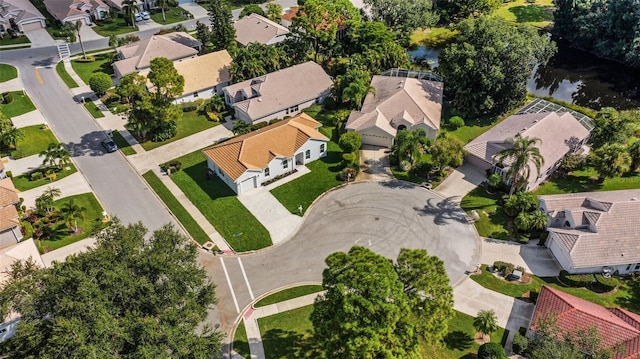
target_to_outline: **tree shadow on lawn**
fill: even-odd
[[[306,336],[292,331],[284,331],[280,329],[271,329],[262,335],[263,344],[265,351],[266,357],[273,359],[311,358],[316,358],[321,357],[321,352],[319,344],[315,341],[311,335]]]
[[[529,22],[536,22],[549,21],[553,20],[553,11],[551,6],[544,6],[536,5],[530,4],[532,5],[526,5],[516,6],[509,9],[510,12],[514,14],[518,23]]]
[[[183,168],[182,171],[196,183],[211,199],[215,199],[225,197],[234,197],[237,195],[222,180],[215,175],[209,175],[208,173],[207,160],[203,161],[188,167]]]
[[[565,193],[590,192],[600,190],[603,186],[603,181],[586,174],[582,175],[573,174],[565,176],[561,175],[554,176],[551,180],[547,181],[552,183],[561,191]]]
[[[326,156],[321,158],[320,160],[324,163],[328,165],[327,169],[331,172],[338,173],[342,170],[341,157],[341,153],[339,152],[332,151],[328,151]]]
[[[629,288],[628,293],[630,294],[625,297],[621,297],[616,299],[616,303],[626,309],[636,313],[640,313],[640,279],[636,278],[628,280],[627,284]]]
[[[443,340],[445,344],[448,349],[453,349],[462,351],[470,348],[474,342],[473,337],[468,334],[461,331],[454,331],[449,333],[445,336]]]

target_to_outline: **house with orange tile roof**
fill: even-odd
[[[614,353],[611,359],[637,359],[640,355],[640,315],[618,308],[607,308],[574,296],[559,290],[542,285],[528,331],[528,336],[532,337],[541,321],[552,319],[555,330],[558,334],[558,340],[563,340],[562,334],[574,335],[579,332],[585,332],[594,327],[601,339],[600,347],[611,349]]]
[[[570,273],[596,273],[607,272],[611,274],[626,274],[640,271],[640,189],[548,195],[538,196],[538,209],[546,213],[549,219],[548,229],[549,235],[545,243],[562,267]]]
[[[15,188],[11,179],[7,177],[0,180],[0,249],[9,246],[13,245],[20,241],[23,237],[19,221],[19,217],[16,206],[20,202]]]
[[[184,83],[183,94],[174,100],[174,103],[179,103],[193,101],[197,99],[210,99],[214,94],[222,95],[224,87],[228,86],[231,80],[230,73],[231,66],[233,61],[226,49],[220,51],[214,52],[177,62],[174,62],[174,66],[177,72],[184,77]]]
[[[239,136],[204,150],[209,171],[219,177],[238,195],[260,187],[264,182],[271,181],[279,177],[296,171],[296,167],[301,166],[326,156],[328,138],[318,131],[321,124],[306,114],[303,113],[297,116],[275,123],[253,132]]]
[[[301,14],[304,14],[297,5],[286,10],[284,14],[281,15],[281,24],[287,28],[289,28],[293,25],[294,19]],[[337,23],[336,39],[341,40],[346,34],[347,26],[341,21]],[[325,29],[328,28],[330,24],[325,23]]]

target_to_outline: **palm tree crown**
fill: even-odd
[[[536,145],[542,141],[538,138],[530,137],[522,137],[518,135],[511,140],[512,147],[503,149],[496,154],[495,158],[498,163],[503,163],[507,160],[511,161],[506,175],[511,179],[511,187],[509,195],[511,196],[516,189],[521,187],[526,183],[530,176],[531,172],[531,164],[535,167],[537,175],[539,175],[541,168],[544,163],[544,159]]]

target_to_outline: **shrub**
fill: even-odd
[[[251,131],[253,131],[258,130],[267,126],[268,124],[268,122],[266,120],[265,122],[261,122],[254,124],[251,125]]]
[[[76,62],[79,63],[86,63],[95,62],[96,58],[94,56],[88,55],[85,57],[87,58],[83,57],[73,60]]]
[[[358,157],[356,153],[352,152],[353,153],[343,153],[342,156],[342,161],[341,165],[343,168],[348,167],[352,167],[356,165],[358,165]]]
[[[161,169],[166,172],[170,169],[170,173],[173,173],[182,169],[182,164],[180,161],[176,160],[171,160],[171,161],[164,163],[160,165]]]
[[[217,113],[209,111],[206,111],[206,115],[209,121],[219,122],[220,118],[219,118]]]
[[[26,221],[20,221],[21,229],[22,234],[24,239],[28,239],[32,237],[33,235],[34,230],[32,225],[30,222]]]
[[[488,178],[487,182],[491,188],[498,188],[502,183],[502,176],[496,173],[492,173]]]
[[[609,292],[613,290],[618,287],[620,283],[618,279],[613,277],[606,278],[600,274],[595,274],[595,278],[597,282],[596,284],[596,288],[601,292]]]
[[[30,177],[32,181],[36,181],[42,179],[43,177],[43,173],[39,171],[38,171],[31,173]]]
[[[324,101],[324,108],[328,110],[332,110],[336,109],[338,103],[336,101],[333,97],[327,97]]]
[[[478,351],[478,359],[504,359],[505,355],[503,347],[498,343],[486,343],[481,345]]]
[[[399,164],[399,167],[401,171],[409,171],[411,168],[411,164],[410,162],[406,160],[401,160]]]
[[[10,178],[14,178],[13,177],[12,171],[6,171],[6,176]]]
[[[514,353],[519,354],[520,354],[524,353],[527,348],[529,343],[528,339],[524,336],[517,332],[514,335],[512,347]]]
[[[548,232],[544,231],[546,232],[541,233],[539,237],[539,241],[538,245],[544,245],[546,241],[548,238]]]
[[[184,112],[188,112],[195,111],[197,108],[198,107],[196,103],[192,102],[183,102],[185,103],[181,103],[178,105],[180,109]]]
[[[13,94],[10,92],[6,92],[2,94],[2,103],[7,104],[9,104],[13,102]]]
[[[113,102],[120,102],[122,101],[122,97],[119,94],[115,93],[109,93],[109,100]]]
[[[461,127],[465,126],[465,124],[464,119],[459,116],[454,116],[449,119],[448,124],[450,128],[450,129],[455,130]]]
[[[338,179],[344,181],[350,181],[354,180],[358,173],[359,169],[359,168],[346,167],[340,171],[338,175]]]
[[[362,144],[362,140],[360,134],[356,132],[348,132],[341,135],[339,139],[338,143],[343,152],[350,153],[359,150]]]
[[[429,175],[433,169],[433,167],[432,163],[426,161],[422,161],[417,164],[411,169],[411,173],[420,178],[426,179]]]
[[[151,134],[153,142],[161,142],[169,139],[173,137],[177,134],[177,125],[175,121],[171,120],[164,125],[160,126],[153,130]]]
[[[593,274],[581,274],[571,275],[565,270],[560,271],[560,280],[566,285],[572,287],[577,287],[577,288],[589,286],[594,282],[594,278]]]
[[[89,80],[89,85],[92,91],[94,91],[97,95],[101,96],[105,94],[108,89],[112,87],[113,84],[111,78],[108,74],[101,72],[96,73],[92,74]]]
[[[493,267],[499,272],[500,272],[506,277],[512,274],[512,273],[515,268],[516,267],[512,264],[507,262],[498,261],[494,262]]]

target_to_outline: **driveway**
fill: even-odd
[[[360,151],[360,160],[361,170],[357,177],[357,180],[362,181],[385,181],[392,180],[394,177],[390,170],[389,155],[388,150],[390,149],[373,146],[363,145]]]
[[[491,265],[496,261],[502,261],[511,263],[515,265],[524,267],[528,273],[532,273],[540,277],[546,277],[557,276],[561,269],[548,248],[537,245],[539,240],[533,240],[525,245],[517,243],[500,240],[485,238],[482,245],[482,253],[480,261],[484,264]]]
[[[437,192],[446,198],[450,198],[456,202],[459,203],[465,195],[471,191],[485,180],[486,180],[486,176],[484,172],[468,164],[464,164],[453,171],[435,190]]]
[[[182,8],[192,14],[194,19],[200,19],[198,18],[208,17],[208,11],[197,3],[185,3],[178,5]]]
[[[43,47],[54,46],[56,45],[56,41],[50,36],[46,29],[42,28],[43,29],[38,29],[26,31],[25,34],[29,39],[31,43],[31,48]]]
[[[19,193],[19,197],[24,199],[23,205],[24,205],[28,208],[35,208],[35,201],[48,187],[60,189],[61,193],[61,198],[79,194],[91,192],[91,189],[84,177],[79,171],[73,174],[60,180]]]
[[[92,26],[83,25],[80,29],[80,36],[82,37],[83,43],[83,45],[85,41],[89,41],[98,40],[105,38],[105,37],[100,35],[95,32]]]

